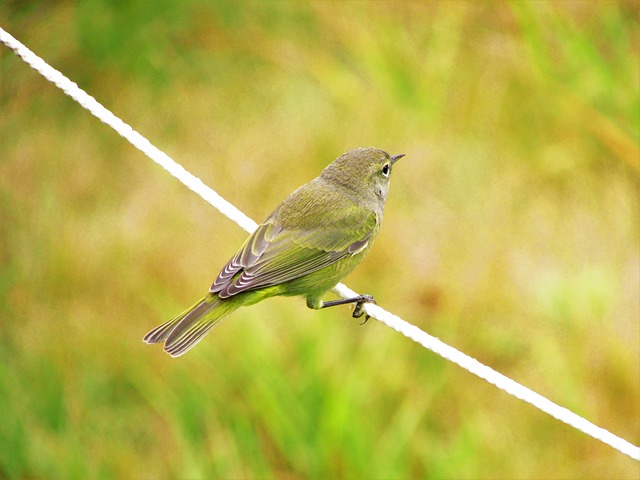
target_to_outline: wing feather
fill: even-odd
[[[259,226],[256,230],[247,240],[243,246],[225,266],[215,280],[210,288],[210,293],[217,293],[224,289],[241,270],[254,264],[261,256],[270,244],[277,236],[282,228],[266,222]]]
[[[358,253],[368,246],[372,234],[377,231],[378,218],[377,213],[359,208],[343,208],[337,209],[343,214],[337,218],[324,219],[324,225],[317,225],[311,215],[280,215],[282,208],[295,208],[299,211],[308,207],[309,203],[303,205],[292,202],[285,202],[249,237],[243,246],[224,267],[209,289],[224,299],[242,292],[283,283],[317,271],[336,262],[345,257]],[[287,219],[292,217],[302,218],[306,220],[295,225],[287,225]],[[327,208],[337,212],[328,204]],[[323,202],[321,197],[315,202]]]

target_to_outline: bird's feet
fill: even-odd
[[[363,305],[366,303],[370,303],[377,304],[373,296],[366,294],[359,296],[354,309],[353,314],[352,313],[353,318],[359,318],[365,313],[363,310]],[[369,315],[365,315],[365,320],[360,324],[362,325],[366,323],[370,317]]]

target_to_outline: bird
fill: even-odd
[[[406,154],[391,155],[382,149],[359,147],[342,154],[322,170],[319,176],[292,192],[257,228],[221,270],[205,296],[184,312],[156,327],[144,336],[143,341],[148,344],[163,343],[165,352],[175,358],[187,352],[228,315],[242,306],[249,306],[274,296],[302,296],[310,309],[318,309],[347,304],[355,304],[353,318],[361,317],[364,303],[376,303],[372,295],[363,295],[325,302],[321,299],[361,262],[370,250],[380,230],[394,164]]]

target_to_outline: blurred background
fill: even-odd
[[[361,145],[407,154],[395,170],[382,233],[369,257],[345,282],[356,291],[373,294],[380,305],[501,372],[635,444],[640,444],[640,206],[640,27],[638,2],[262,2],[119,2],[0,2],[0,25],[254,219],[261,221],[288,193],[310,179],[339,154]],[[301,299],[279,298],[236,312],[191,352],[177,360],[141,342],[144,333],[198,300],[247,235],[38,75],[4,46],[0,50],[0,478],[533,478],[639,478],[639,463],[509,396],[373,320],[361,327],[346,307],[314,312]]]

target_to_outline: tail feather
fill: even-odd
[[[165,342],[169,336],[181,323],[184,325],[182,321],[189,317],[193,318],[192,315],[201,313],[198,317],[204,314],[211,303],[207,303],[207,296],[194,305],[180,314],[164,323],[156,327],[145,335],[143,341],[148,344],[152,344]]]
[[[176,317],[156,327],[145,335],[143,339],[144,343],[151,344],[160,343],[164,342],[171,331],[175,326],[177,322],[181,318]]]
[[[208,295],[179,315],[155,328],[145,335],[143,341],[149,344],[160,343],[164,342],[164,350],[173,357],[181,356],[194,346],[213,328],[221,322],[223,318],[237,308],[234,302],[221,300],[215,295]]]
[[[222,320],[222,318],[218,318],[213,321],[199,321],[180,336],[173,339],[170,343],[168,340],[165,344],[164,350],[173,357],[181,356],[194,346],[213,328]]]

